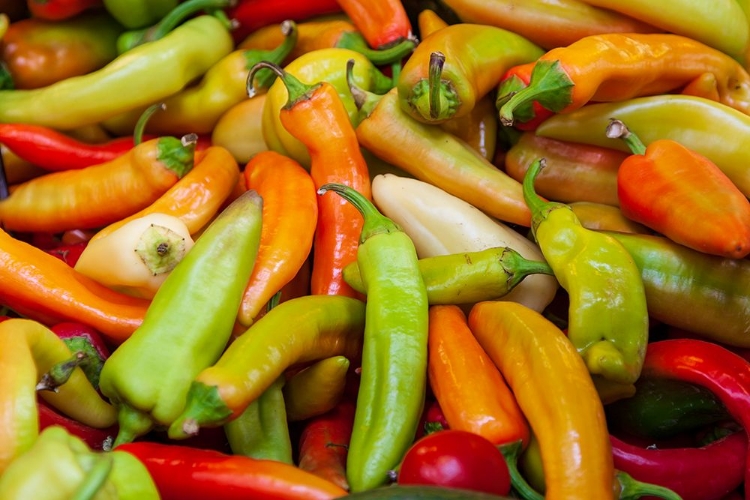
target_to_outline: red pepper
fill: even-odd
[[[66,19],[73,17],[80,13],[93,8],[103,7],[103,0],[27,0],[28,8],[33,17],[54,21]]]
[[[687,381],[705,387],[714,393],[724,405],[732,418],[746,430],[750,430],[750,362],[729,350],[711,342],[694,339],[673,339],[652,342],[648,345],[641,376],[663,377]],[[746,453],[744,464],[744,484],[746,498],[750,498],[750,453]]]
[[[109,446],[117,433],[117,427],[116,425],[103,429],[94,428],[63,415],[50,406],[41,398],[37,398],[37,402],[39,418],[40,431],[47,427],[54,425],[61,426],[68,430],[71,434],[80,438],[90,446],[93,450],[103,450]]]
[[[74,267],[87,245],[87,242],[80,242],[72,244],[63,244],[46,251],[54,256],[59,258],[69,266]]]
[[[401,0],[379,0],[374,2],[370,0],[337,0],[340,6],[361,33],[371,48],[380,49],[387,48],[404,40],[413,38],[411,22]]]
[[[442,430],[450,429],[449,423],[447,421],[440,406],[438,401],[434,400],[430,403],[426,403],[426,407],[423,413],[421,421],[415,436],[415,441],[426,435]]]
[[[332,483],[292,465],[277,461],[253,459],[242,455],[229,455],[214,451],[183,446],[141,441],[119,445],[116,450],[127,452],[135,456],[145,465],[156,484],[162,500],[208,499],[217,500],[245,500],[251,498],[258,498],[282,500],[325,500],[346,496],[348,492]]]
[[[699,448],[644,448],[627,443],[614,436],[610,436],[614,460],[615,468],[625,472],[637,480],[666,487],[678,494],[685,500],[719,500],[743,482],[745,470],[744,460],[747,455],[748,440],[744,432],[736,432]]]
[[[256,29],[269,25],[283,22],[285,20],[301,21],[317,16],[342,12],[337,0],[241,0],[237,5],[227,10],[227,15],[237,23],[231,34],[237,43],[241,41]]]
[[[496,102],[496,107],[500,107],[511,94],[529,85],[531,78],[531,74],[535,66],[535,62],[528,63],[517,65],[509,69],[501,79],[497,93],[498,99]],[[542,106],[538,101],[534,100],[529,106],[519,106],[514,113],[514,121],[513,126],[517,129],[525,131],[533,131],[544,121],[556,113]]]
[[[60,322],[50,328],[59,338],[61,338],[72,352],[83,352],[87,355],[86,360],[81,367],[94,388],[98,388],[99,378],[99,374],[105,361],[110,355],[110,349],[102,335],[92,327],[81,323],[73,322]]]

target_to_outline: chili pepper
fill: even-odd
[[[110,349],[102,336],[99,332],[87,325],[76,322],[62,322],[49,327],[53,332],[66,343],[71,352],[82,352],[86,354],[87,358],[87,362],[81,367],[87,378],[94,388],[98,389],[100,372],[104,362],[110,356]]]
[[[59,426],[64,428],[71,434],[78,437],[86,443],[92,450],[102,451],[109,448],[116,432],[116,428],[114,425],[104,429],[95,428],[81,423],[58,412],[49,405],[42,399],[39,396],[36,401],[39,420],[39,427],[40,431],[52,426]]]
[[[97,9],[103,6],[102,0],[27,0],[27,7],[30,14],[35,18],[56,21],[60,21],[74,17],[90,9]]]
[[[261,226],[262,199],[253,191],[248,191],[221,212],[196,241],[195,245],[171,272],[154,296],[142,323],[129,339],[117,348],[105,363],[101,373],[100,388],[119,410],[119,430],[115,447],[149,431],[154,424],[169,425],[182,412],[186,394],[193,377],[217,360],[229,340],[239,304],[258,251]],[[167,360],[165,352],[171,355]]]
[[[345,356],[334,356],[316,362],[292,376],[285,384],[283,390],[288,416],[290,422],[306,420],[330,411],[340,402],[344,394],[350,362]]]
[[[413,38],[411,22],[403,5],[400,0],[388,0],[372,3],[362,0],[338,0],[338,4],[345,13],[362,33],[369,46],[378,49],[391,46],[405,40]]]
[[[745,275],[750,272],[750,266],[742,259],[730,259],[710,255],[687,248],[659,235],[633,234],[610,232],[608,234],[618,240],[630,253],[640,270],[645,288],[649,313],[652,318],[670,325],[698,334],[702,338],[741,347],[750,347],[748,320],[750,313],[750,291],[746,286]]]
[[[204,74],[209,68],[232,50],[232,40],[223,23],[213,16],[202,15],[187,21],[163,38],[128,51],[100,69],[75,78],[66,79],[42,88],[29,90],[0,90],[0,123],[24,123],[48,126],[64,130],[102,121],[134,108],[158,102],[179,91],[196,78]],[[151,1],[149,5],[159,3]]]
[[[428,304],[426,290],[417,264],[418,258],[412,240],[394,222],[385,216],[364,196],[351,187],[340,184],[325,184],[317,191],[322,195],[328,191],[333,191],[355,207],[364,220],[357,250],[357,259],[367,293],[365,330],[362,357],[361,378],[347,463],[347,479],[353,492],[368,490],[387,482],[389,471],[397,465],[413,440],[422,410],[427,379]]]
[[[420,43],[404,65],[397,82],[398,95],[401,108],[413,118],[424,123],[439,123],[451,118],[467,115],[478,100],[496,87],[502,76],[511,66],[536,60],[545,53],[542,49],[518,34],[488,25],[460,23],[439,30]]]
[[[443,306],[431,306],[429,313],[429,341],[428,368],[430,386],[438,401],[451,429],[465,430],[483,436],[496,445],[519,441],[525,446],[529,439],[529,428],[526,420],[502,375],[491,359],[479,344],[470,329],[464,312],[456,305]]]
[[[38,411],[36,404],[37,393],[36,386],[40,377],[56,363],[70,357],[71,353],[66,344],[42,324],[32,320],[15,318],[0,322],[0,337],[3,347],[0,353],[0,365],[4,374],[1,393],[3,397],[0,432],[0,471],[4,471],[12,461],[31,447],[37,436],[39,429]],[[75,420],[94,427],[103,428],[111,426],[115,421],[116,415],[113,408],[98,395],[81,370],[77,368],[71,375],[70,379],[55,392],[45,391],[41,395],[50,404]]]
[[[260,94],[251,99],[246,99],[230,107],[225,113],[220,116],[211,133],[211,141],[213,145],[223,147],[229,151],[239,164],[247,164],[256,154],[268,150],[262,134],[262,121],[263,109],[266,99],[266,94]]]
[[[642,448],[623,441],[614,436],[610,436],[615,466],[628,473],[636,479],[664,486],[676,492],[684,500],[719,500],[742,483],[744,476],[744,460],[747,454],[747,437],[741,432],[736,432],[700,448]]]
[[[662,95],[631,99],[612,103],[591,103],[570,114],[559,114],[545,121],[536,131],[537,135],[556,139],[602,146],[630,152],[624,141],[608,138],[604,133],[611,117],[615,116],[628,125],[647,145],[658,139],[670,139],[690,146],[692,150],[710,159],[731,179],[746,196],[750,195],[750,176],[743,166],[750,158],[748,154],[750,144],[750,117],[725,105],[702,98],[682,95]],[[727,141],[721,129],[733,130],[733,141]],[[720,122],[723,127],[715,127]]]
[[[426,258],[471,252],[479,252],[492,248],[507,247],[519,253],[521,257],[530,261],[544,263],[544,258],[538,246],[510,227],[491,218],[474,206],[426,182],[386,174],[374,178],[372,183],[374,200],[379,209],[403,228],[411,238],[415,245],[420,258]],[[557,291],[558,283],[556,278],[538,273],[528,276],[511,288],[507,288],[508,293],[502,299],[520,302],[540,312],[551,303]],[[507,283],[507,276],[501,279],[502,274],[495,274],[498,279]],[[499,281],[495,286],[503,286]]]
[[[509,175],[521,183],[530,164],[539,157],[546,158],[547,166],[540,174],[535,184],[538,193],[546,198],[564,203],[579,202],[585,201],[615,206],[619,206],[617,183],[618,170],[628,154],[614,149],[556,140],[538,136],[531,132],[525,132],[507,152],[505,158],[504,169]]]
[[[638,267],[624,246],[611,236],[583,228],[572,210],[566,205],[555,202],[545,202],[534,192],[534,181],[544,165],[544,159],[538,159],[530,166],[524,179],[524,195],[532,211],[532,233],[561,286],[567,291],[570,298],[568,337],[581,355],[592,375],[606,385],[631,385],[639,377],[648,339],[648,315],[644,287]]]
[[[93,12],[79,15],[71,19],[59,20],[47,20],[37,17],[20,20],[10,24],[4,36],[0,57],[10,75],[15,89],[34,89],[44,87],[71,77],[83,75],[100,69],[117,57],[116,40],[123,29],[111,16],[102,12]],[[45,4],[50,6],[60,2],[52,1]],[[30,1],[36,5],[42,2]]]
[[[286,382],[282,375],[274,382],[236,418],[225,424],[224,428],[232,453],[260,460],[272,460],[289,464],[293,464],[291,443],[285,406],[285,400],[282,389]]]
[[[512,67],[503,75],[497,88],[495,104],[498,111],[508,96],[528,86],[530,82],[532,72],[535,66],[536,61],[520,64]],[[514,118],[513,125],[516,129],[524,131],[533,131],[545,120],[555,113],[545,108],[537,101],[532,102],[520,104],[514,111]]]
[[[292,365],[339,355],[355,360],[361,351],[365,311],[363,302],[349,297],[330,295],[308,295],[283,302],[273,308],[228,346],[218,361],[195,377],[190,389],[185,410],[169,428],[169,437],[179,439],[197,433],[200,427],[209,427],[221,425],[238,416]]]
[[[312,85],[304,84],[290,73],[276,65],[262,62],[252,68],[248,77],[250,83],[257,69],[268,68],[274,71],[287,89],[288,102],[280,111],[279,119],[289,133],[307,147],[310,159],[310,175],[316,189],[327,183],[344,183],[355,189],[367,198],[371,199],[369,170],[361,151],[354,128],[348,118],[346,109],[333,85],[325,81]],[[336,197],[326,197],[318,200],[318,219],[314,236],[314,246],[311,290],[313,294],[343,294],[353,296],[357,295],[343,279],[343,269],[346,264],[355,260],[362,221],[356,214],[356,209],[344,200]]]
[[[182,140],[172,137],[164,137],[139,144],[126,154],[104,163],[83,169],[55,172],[33,179],[15,187],[8,198],[0,201],[0,219],[5,228],[12,230],[57,232],[76,228],[93,228],[114,222],[130,215],[154,202],[192,168],[195,142],[186,136]]]
[[[107,11],[121,24],[128,29],[135,29],[144,28],[152,25],[160,20],[178,5],[179,0],[130,0],[126,1],[120,0],[102,0]]]
[[[318,202],[313,181],[309,173],[292,159],[271,151],[258,153],[245,167],[243,175],[248,189],[256,190],[264,199],[264,220],[258,257],[245,290],[237,317],[238,322],[246,328],[251,325],[261,310],[279,290],[293,279],[310,255],[318,219]]]
[[[4,167],[4,179],[0,177],[0,199],[7,197],[7,187],[13,184],[17,184],[46,173],[45,170],[29,162],[22,159],[7,148],[4,144],[0,144],[0,159],[3,163]]]
[[[74,244],[64,245],[60,245],[49,250],[48,253],[60,259],[71,267],[74,267],[83,251],[87,245],[87,242],[80,242]]]
[[[417,20],[419,35],[422,39],[427,38],[432,33],[449,25],[437,12],[431,8],[426,8],[418,12]]]
[[[732,258],[744,258],[750,251],[750,203],[746,197],[718,167],[705,157],[674,141],[657,139],[647,147],[619,120],[613,119],[605,130],[608,137],[623,139],[634,153],[623,161],[617,173],[617,188],[621,212],[630,219],[643,224],[685,246],[707,253]],[[689,213],[696,214],[687,231],[685,216]],[[695,196],[696,190],[700,192],[700,196]]]
[[[437,400],[433,400],[428,404],[426,401],[426,406],[423,412],[422,420],[415,436],[415,442],[421,438],[434,432],[451,429],[447,421]]]
[[[718,82],[716,75],[712,73],[704,73],[686,85],[680,92],[683,95],[687,95],[705,98],[711,100],[718,102],[720,100]]]
[[[130,221],[155,213],[162,213],[177,217],[185,223],[191,235],[197,235],[216,215],[227,204],[240,176],[239,166],[226,149],[219,147],[210,147],[195,157],[195,166],[171,187],[148,206],[101,229],[92,237],[89,243],[93,243],[115,231]]]
[[[551,269],[544,261],[533,261],[525,258],[518,252],[509,247],[490,247],[480,251],[438,255],[420,258],[418,266],[427,290],[428,302],[431,305],[471,304],[485,300],[495,300],[506,296],[528,277],[537,274],[554,275]],[[353,262],[344,267],[344,278],[351,287],[361,293],[366,292],[358,264]]]
[[[612,231],[630,233],[652,234],[648,228],[625,217],[618,207],[590,202],[573,202],[568,204],[584,228],[601,231]]]
[[[58,426],[52,426],[42,432],[31,449],[12,463],[0,479],[0,496],[5,499],[16,500],[31,498],[43,498],[51,500],[60,500],[76,498],[95,498],[114,497],[124,500],[159,500],[159,493],[145,466],[135,457],[130,454],[116,451],[103,453],[92,451],[85,442]]]
[[[592,101],[619,101],[642,96],[667,93],[680,88],[707,72],[717,75],[720,102],[746,114],[750,113],[750,76],[742,65],[728,55],[690,38],[673,34],[634,34],[611,33],[586,37],[568,46],[551,49],[536,61],[528,86],[504,98],[498,95],[500,123],[511,126],[514,122],[514,108],[535,100],[551,111],[564,114],[574,111]],[[689,67],[683,63],[687,60],[691,61]]]
[[[358,119],[357,107],[350,91],[347,79],[351,78],[357,86],[378,94],[385,92],[393,86],[391,79],[382,74],[364,55],[349,49],[330,48],[317,50],[303,55],[284,67],[285,72],[292,75],[305,84],[313,85],[325,81],[335,88],[348,113],[350,122],[356,126]],[[263,136],[269,149],[290,157],[309,169],[311,161],[307,146],[291,134],[280,121],[281,110],[289,101],[287,88],[282,81],[276,81],[268,90],[263,119]],[[351,77],[347,77],[347,64],[350,59],[355,60]]]
[[[302,429],[299,440],[298,464],[299,468],[329,481],[345,490],[349,490],[349,485],[346,479],[346,463],[349,443],[354,419],[355,405],[347,400],[342,400],[330,411],[309,420]]]
[[[727,411],[713,393],[702,387],[682,381],[665,379],[640,377],[636,384],[636,392],[633,397],[620,400],[605,406],[608,424],[611,433],[624,433],[631,436],[653,439],[664,439],[730,419]]]
[[[161,213],[153,213],[131,220],[106,236],[88,244],[75,266],[77,271],[113,289],[129,295],[151,299],[165,281],[169,274],[193,246],[194,242],[185,223],[179,218]]]
[[[748,407],[750,400],[750,363],[740,356],[716,344],[696,339],[674,339],[653,342],[649,344],[643,368],[643,376],[660,377],[681,380],[699,385],[713,392],[724,405],[732,418],[746,429],[750,426]],[[746,497],[750,492],[750,455],[746,455],[743,471]]]
[[[288,19],[299,22],[311,18],[328,14],[333,14],[341,12],[341,8],[337,0],[309,0],[305,1],[293,0],[242,0],[226,12],[236,25],[232,32],[236,44],[256,30],[267,25],[278,23]]]
[[[0,271],[4,285],[0,290],[0,303],[27,317],[49,324],[65,321],[79,321],[96,329],[110,341],[117,344],[125,340],[143,320],[149,301],[128,296],[114,291],[82,275],[56,257],[17,239],[0,230]]]
[[[211,498],[217,500],[256,498],[277,498],[281,500],[328,500],[345,495],[346,491],[329,482],[292,465],[270,460],[259,460],[239,455],[229,455],[211,450],[204,450],[178,445],[141,441],[122,445],[119,449],[133,455],[145,465],[157,485],[162,500],[173,500],[189,498]]]
[[[603,407],[586,365],[573,345],[559,329],[540,314],[522,305],[510,302],[482,302],[473,307],[468,318],[469,327],[479,343],[499,369],[516,398],[518,404],[539,441],[546,480],[546,498],[613,498],[614,469]]]

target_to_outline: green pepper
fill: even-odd
[[[117,21],[128,29],[135,29],[144,28],[152,25],[157,22],[165,16],[179,4],[179,0],[103,0],[104,7]]]
[[[200,236],[193,247],[171,272],[154,296],[142,323],[128,339],[116,349],[104,364],[100,377],[100,388],[118,410],[119,429],[115,447],[147,432],[155,425],[167,426],[182,412],[191,380],[203,369],[211,365],[220,357],[230,338],[239,306],[259,249],[262,217],[262,198],[253,190],[244,193],[229,205]]]
[[[17,122],[68,130],[100,122],[106,119],[140,106],[148,106],[176,93],[203,74],[214,64],[233,50],[233,41],[224,24],[214,16],[202,15],[189,20],[161,39],[137,47],[118,57],[102,68],[78,77],[65,79],[42,88],[27,90],[0,90],[0,123],[12,123]]]
[[[338,194],[354,205],[364,218],[357,255],[357,259],[367,295],[365,329],[362,356],[361,376],[352,434],[347,457],[347,479],[353,492],[373,489],[387,482],[388,472],[396,467],[411,444],[418,426],[424,402],[427,374],[428,303],[426,290],[418,265],[418,258],[413,242],[399,226],[379,212],[372,203],[354,189],[340,184],[324,184],[318,191],[321,195],[330,190]]]
[[[685,432],[693,431],[708,425],[731,420],[726,408],[712,392],[700,386],[688,382],[658,377],[640,377],[636,384],[636,392],[633,397],[621,399],[604,407],[610,432],[622,432],[632,436],[650,439],[668,439]]]
[[[545,164],[542,157],[531,164],[524,178],[524,197],[532,212],[532,233],[561,286],[569,293],[569,313],[568,336],[583,358],[596,383],[601,396],[605,389],[620,386],[630,387],[639,377],[645,355],[648,338],[648,314],[644,287],[640,272],[634,260],[623,246],[611,236],[584,228],[570,207],[559,202],[545,202],[534,192],[534,181]]]
[[[0,497],[4,500],[22,500],[35,499],[56,500],[115,498],[119,500],[158,500],[160,496],[155,484],[145,466],[134,456],[125,452],[93,452],[83,440],[59,426],[49,426],[42,431],[31,448],[12,462],[0,477]]]

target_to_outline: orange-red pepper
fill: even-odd
[[[259,251],[250,279],[244,292],[237,319],[242,326],[249,327],[271,298],[296,276],[305,263],[312,248],[318,217],[318,202],[315,185],[309,173],[293,159],[272,151],[265,151],[255,155],[245,167],[244,176],[246,187],[256,191],[263,199],[263,222]]]
[[[375,2],[367,0],[337,0],[342,9],[362,33],[369,46],[376,49],[384,48],[398,43],[407,39],[413,38],[411,22],[401,0],[379,0]]]

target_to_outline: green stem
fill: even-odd
[[[268,69],[272,71],[279,77],[286,87],[288,95],[288,100],[284,107],[287,108],[293,107],[295,103],[302,99],[321,84],[311,85],[304,84],[298,79],[286,71],[277,64],[266,61],[257,62],[250,70],[247,79],[247,93],[249,98],[256,96],[257,90],[253,85],[255,74],[262,69]]]
[[[15,86],[12,76],[6,64],[0,61],[0,90],[14,90]]]
[[[166,103],[158,103],[152,105],[145,109],[138,119],[134,128],[133,137],[134,146],[142,143],[146,125],[150,118],[159,110],[166,110]]]
[[[364,219],[364,223],[360,237],[360,243],[362,243],[371,237],[377,234],[399,232],[400,228],[396,223],[379,212],[375,205],[363,195],[351,187],[342,184],[332,183],[328,183],[321,186],[317,191],[319,195],[323,195],[328,191],[333,191],[350,203],[358,210]]]
[[[441,116],[441,79],[445,61],[445,55],[438,51],[431,53],[429,61],[428,73],[429,93],[429,111],[431,119],[436,119]]]
[[[191,436],[197,435],[201,427],[209,426],[214,427],[222,425],[228,421],[232,414],[231,410],[222,399],[216,386],[211,386],[198,382],[193,382],[190,387],[187,398],[188,402],[181,416],[176,419],[169,427],[168,436],[172,439],[184,439]]]
[[[52,366],[49,371],[44,374],[36,387],[36,391],[49,391],[56,392],[59,387],[67,382],[77,367],[88,360],[88,355],[82,351],[78,351],[70,358],[64,361],[58,363]]]
[[[245,51],[246,65],[249,70],[257,63],[263,61],[280,64],[287,58],[294,48],[298,40],[298,31],[296,23],[291,20],[286,20],[280,24],[281,31],[285,38],[282,43],[272,50],[267,50],[249,49]],[[269,89],[277,76],[274,72],[265,70],[258,72],[254,79],[253,89]]]
[[[639,137],[630,131],[622,121],[612,118],[609,123],[606,129],[606,137],[614,139],[622,139],[627,145],[633,154],[642,155],[646,154],[646,147]]]
[[[114,449],[121,444],[132,442],[138,437],[146,434],[153,428],[154,423],[151,417],[146,413],[134,408],[127,404],[123,404],[119,406],[118,417],[118,422],[119,426],[117,435],[113,447]]]
[[[70,497],[70,500],[91,500],[95,498],[107,480],[113,467],[113,459],[106,454],[99,454],[95,463],[92,468],[88,471],[84,480]]]
[[[528,483],[519,470],[517,462],[522,450],[522,441],[516,441],[499,446],[499,449],[503,455],[509,471],[511,479],[511,483],[514,491],[519,494],[523,500],[544,500],[544,497],[533,489]]]
[[[536,192],[534,188],[534,183],[536,178],[542,169],[546,167],[546,158],[538,158],[530,165],[523,179],[523,193],[524,199],[533,215],[542,211],[546,203]]]
[[[342,33],[340,38],[336,44],[336,47],[349,49],[360,53],[364,55],[374,64],[380,66],[399,62],[413,51],[417,44],[414,39],[405,39],[392,46],[385,49],[373,49],[369,46],[361,33],[357,31],[347,31]]]
[[[355,105],[359,111],[363,119],[369,115],[381,99],[383,97],[376,94],[365,90],[357,86],[354,80],[353,70],[355,62],[353,58],[347,61],[346,72],[346,78],[349,89],[354,101]]]
[[[502,124],[506,126],[512,126],[514,122],[514,112],[516,108],[525,106],[536,101],[545,108],[554,112],[559,112],[572,102],[572,89],[575,84],[562,68],[559,61],[539,60],[535,65],[530,77],[529,85],[516,91],[499,109],[499,117]]]
[[[676,493],[671,489],[654,484],[637,481],[625,472],[617,470],[615,476],[621,487],[620,491],[619,500],[636,500],[646,496],[651,496],[668,500],[681,500],[681,496]]]

